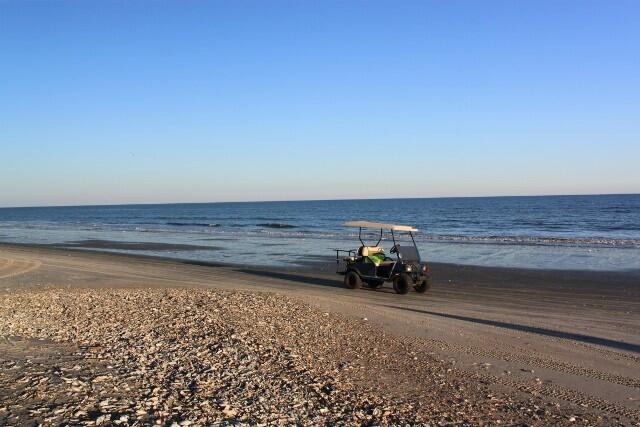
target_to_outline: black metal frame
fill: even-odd
[[[338,260],[340,256],[340,252],[343,252],[347,254],[347,256],[356,256],[357,250],[348,250],[338,249],[334,249],[336,252],[336,259]]]
[[[358,236],[362,246],[367,246],[362,239],[362,227],[359,227],[359,234]],[[383,234],[383,229],[381,229],[380,232],[380,237],[376,244],[373,246],[378,246],[382,240]]]

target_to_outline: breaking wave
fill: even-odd
[[[473,236],[451,235],[428,235],[419,237],[415,240],[422,240],[434,242],[469,243],[501,244],[551,246],[570,246],[593,247],[640,248],[640,240],[636,239],[618,239],[591,237],[585,238],[578,238],[519,236]]]
[[[262,223],[256,225],[260,227],[271,228],[285,229],[288,228],[298,228],[295,226],[290,224],[282,223]]]
[[[221,224],[212,223],[214,224],[206,223],[196,223],[176,222],[168,222],[165,224],[173,226],[182,226],[203,227],[219,227],[220,225]]]

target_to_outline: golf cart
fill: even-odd
[[[381,287],[385,282],[392,282],[395,292],[399,294],[407,294],[412,286],[419,293],[423,293],[431,288],[431,279],[428,265],[422,262],[413,234],[417,229],[411,226],[379,223],[364,221],[349,221],[343,224],[349,227],[356,227],[360,230],[358,235],[361,246],[356,250],[349,250],[335,249],[336,253],[337,273],[343,275],[345,286],[352,289],[359,288],[364,285],[373,289]],[[380,229],[380,233],[377,243],[371,246],[366,245],[363,239],[363,229]],[[389,252],[393,257],[387,256],[384,250],[380,245],[383,239],[383,230],[389,230],[392,238],[393,246]],[[396,232],[405,232],[410,236],[412,244],[402,245],[396,241]]]

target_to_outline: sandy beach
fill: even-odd
[[[395,295],[389,287],[378,290],[346,290],[327,264],[287,270],[248,268],[56,248],[2,244],[0,250],[0,425],[62,424],[93,425],[327,424],[393,425],[402,424],[445,425],[640,425],[640,272],[602,272],[525,270],[433,264],[434,287],[428,294]]]

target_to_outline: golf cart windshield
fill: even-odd
[[[403,246],[399,244],[395,244],[395,248],[399,257],[402,261],[409,262],[420,262],[420,256],[417,247],[413,246]]]

